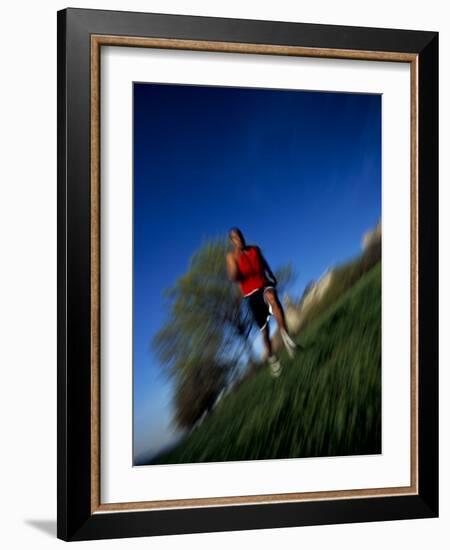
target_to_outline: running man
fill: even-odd
[[[233,227],[229,232],[229,237],[235,249],[228,253],[226,257],[228,275],[230,280],[239,283],[242,294],[247,301],[255,321],[262,333],[265,349],[267,353],[267,357],[273,376],[279,376],[282,367],[277,357],[273,352],[270,338],[268,321],[271,315],[275,316],[283,342],[290,356],[294,356],[297,346],[288,333],[283,308],[278,297],[276,289],[277,280],[258,246],[246,244],[245,239],[240,229]]]

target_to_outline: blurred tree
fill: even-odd
[[[249,338],[251,327],[249,314],[242,308],[240,292],[228,279],[226,272],[225,257],[228,242],[224,239],[206,242],[192,257],[188,271],[178,279],[173,287],[165,291],[165,295],[169,301],[169,317],[166,323],[153,339],[152,345],[168,375],[174,379],[175,387],[175,419],[179,426],[187,428],[191,427],[211,404],[223,388],[233,377],[242,358],[251,353]]]

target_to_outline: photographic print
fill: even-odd
[[[135,82],[133,88],[133,462],[134,466],[208,462],[381,454],[381,94],[168,84]]]

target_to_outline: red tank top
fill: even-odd
[[[238,268],[241,278],[239,282],[242,293],[245,296],[269,283],[268,279],[265,275],[265,271],[258,248],[254,246],[250,246],[240,252],[237,261]]]

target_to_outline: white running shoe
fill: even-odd
[[[282,329],[280,331],[284,345],[291,359],[292,358],[293,358],[298,348],[297,344],[293,341],[289,335],[286,330]]]
[[[268,357],[268,363],[269,361],[271,375],[274,377],[278,377],[281,373],[282,368],[279,360],[276,355],[273,355]]]

